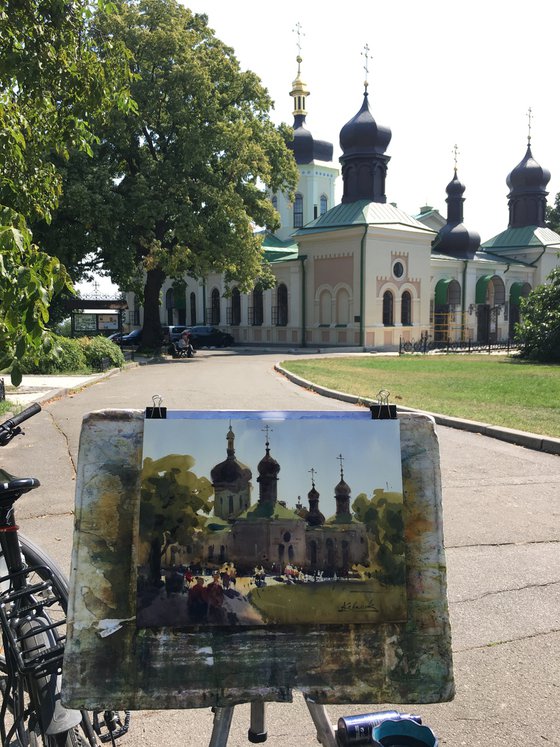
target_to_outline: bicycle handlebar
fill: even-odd
[[[7,430],[12,430],[21,423],[30,418],[42,410],[41,406],[37,403],[33,403],[28,407],[18,414],[9,419],[0,425],[0,428]]]

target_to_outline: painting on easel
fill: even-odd
[[[400,622],[406,619],[405,561],[400,433],[398,420],[372,420],[368,412],[216,412],[169,412],[166,419],[146,419],[144,429],[137,572],[137,627],[265,626]]]

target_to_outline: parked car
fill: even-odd
[[[216,327],[212,326],[193,326],[188,328],[190,335],[190,341],[195,349],[203,347],[226,347],[234,344],[234,339],[232,335],[223,331]]]
[[[189,328],[184,325],[168,325],[166,326],[162,325],[162,329],[163,343],[168,344],[172,342],[176,342],[180,339],[182,332]]]
[[[123,336],[125,336],[125,333],[119,332],[118,332],[110,334],[107,339],[110,340],[116,344],[120,346],[120,342]]]
[[[129,333],[122,336],[117,343],[122,346],[128,347],[129,346],[137,346],[141,344],[142,340],[142,329],[135,329]]]

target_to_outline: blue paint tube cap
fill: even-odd
[[[432,730],[427,726],[419,724],[415,721],[411,719],[402,719],[398,720],[387,720],[372,729],[372,744],[376,747],[438,747],[438,741]]]

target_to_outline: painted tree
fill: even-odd
[[[124,47],[117,42],[93,44],[86,33],[95,16],[94,3],[87,0],[5,0],[0,11],[0,369],[11,369],[13,383],[18,384],[21,378],[18,362],[25,352],[39,355],[43,345],[51,345],[46,329],[50,299],[68,284],[68,278],[58,260],[53,260],[38,249],[26,224],[26,219],[49,218],[60,196],[61,178],[54,161],[65,157],[71,148],[89,152],[95,136],[91,128],[91,119],[117,104],[128,108],[127,90],[128,72]],[[106,9],[103,0],[99,0],[98,12],[102,15]]]
[[[148,564],[150,581],[157,584],[161,576],[161,558],[169,544],[176,542],[185,547],[196,544],[206,523],[205,514],[209,514],[214,504],[209,500],[213,493],[212,483],[205,477],[199,477],[192,471],[195,461],[192,456],[171,454],[155,460],[150,458],[144,460],[142,472],[140,523],[140,537],[149,547]]]
[[[522,321],[516,325],[516,339],[519,344],[520,356],[534,361],[560,363],[560,267],[556,267],[549,275],[546,283],[536,287],[529,293],[528,298],[520,298],[520,309]]]
[[[180,279],[184,274],[203,279],[210,271],[223,272],[228,282],[236,281],[242,289],[249,290],[259,278],[265,286],[273,277],[263,266],[261,239],[255,232],[255,226],[278,227],[278,216],[268,197],[267,188],[292,192],[297,182],[297,166],[285,142],[291,131],[286,127],[277,128],[270,120],[271,99],[254,73],[241,70],[232,50],[215,37],[204,16],[196,15],[174,0],[140,0],[121,4],[118,13],[108,18],[101,32],[123,42],[132,54],[131,71],[135,78],[130,90],[138,108],[136,115],[113,112],[90,161],[79,155],[68,164],[64,200],[51,228],[42,234],[50,247],[66,258],[79,247],[90,250],[122,288],[138,292],[144,307],[144,341],[147,346],[158,344],[160,333],[159,310],[161,288],[166,278]]]
[[[402,494],[375,489],[371,498],[364,493],[360,493],[353,502],[352,509],[359,521],[364,523],[370,540],[372,544],[374,562],[378,567],[377,577],[384,583],[395,584],[402,584],[405,580],[405,554],[403,511]]]

